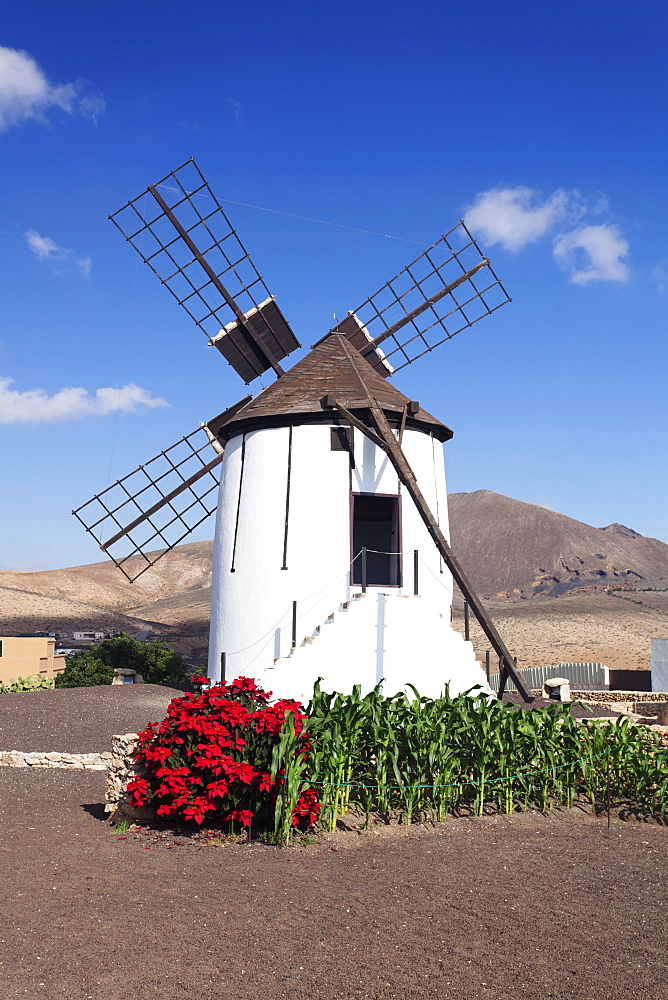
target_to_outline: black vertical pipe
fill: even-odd
[[[232,556],[230,572],[235,572],[235,562],[239,523],[243,481],[245,464],[246,440],[246,433],[244,433],[242,440],[240,474],[234,535],[232,551]]]
[[[506,663],[503,657],[499,657],[499,688],[497,694],[498,698],[501,700],[503,696],[508,678],[508,672]]]
[[[469,606],[468,601],[464,601],[464,619],[465,641],[470,641],[470,627]]]
[[[293,649],[295,649],[297,644],[297,601],[293,601],[292,612],[292,639],[291,644]]]
[[[220,679],[221,683],[224,683],[226,679],[226,653],[221,651],[220,657],[221,675]]]
[[[418,550],[414,550],[413,566],[414,576],[414,596],[418,596],[419,590],[419,580],[418,557]]]
[[[490,677],[490,651],[486,649],[485,660],[485,667],[487,680],[489,683]]]
[[[362,593],[366,593],[367,587],[367,547],[363,545],[361,552],[361,577]]]
[[[292,441],[293,431],[292,426],[289,427],[288,444],[287,475],[286,484],[285,518],[284,529],[283,562],[280,570],[287,570],[287,554],[288,538],[289,520],[290,502],[291,480],[292,454]]]

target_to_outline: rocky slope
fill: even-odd
[[[471,493],[452,494],[449,498],[452,545],[467,571],[475,588],[482,594],[513,597],[556,596],[576,589],[594,587],[600,590],[628,585],[661,586],[668,587],[668,545],[656,539],[644,537],[620,524],[612,524],[604,528],[596,528],[550,510],[484,490]]]

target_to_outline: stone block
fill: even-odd
[[[571,702],[570,683],[569,678],[558,677],[546,679],[543,686],[542,693],[544,698],[561,702]]]

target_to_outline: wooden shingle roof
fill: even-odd
[[[349,344],[343,334],[333,332],[321,341],[297,364],[240,409],[209,423],[212,432],[225,440],[242,430],[270,426],[316,422],[333,422],[331,411],[324,410],[321,401],[328,394],[334,395],[340,404],[359,415],[368,411],[367,395],[357,370],[358,365],[363,365],[364,378],[371,392],[393,424],[400,417],[409,399],[365,362]],[[442,442],[452,437],[452,431],[425,410],[420,408],[407,418],[407,426],[431,432]],[[350,351],[354,351],[355,361],[350,358]]]

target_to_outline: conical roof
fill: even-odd
[[[356,367],[363,366],[364,378],[371,392],[390,420],[394,416],[399,417],[409,399],[378,373],[362,358],[341,333],[331,333],[322,340],[297,364],[240,409],[209,425],[214,434],[226,439],[241,430],[270,426],[317,422],[332,422],[331,411],[324,410],[321,401],[328,394],[333,395],[340,404],[359,415],[359,411],[368,411],[367,395]],[[425,410],[420,408],[407,418],[407,426],[431,432],[442,442],[452,437],[452,431]]]

